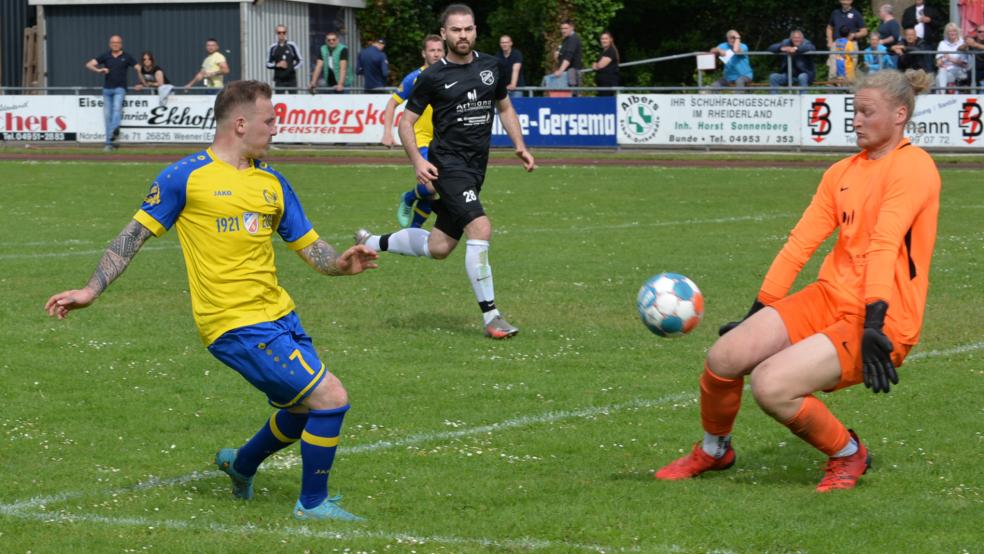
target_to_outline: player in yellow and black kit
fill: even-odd
[[[392,131],[394,124],[395,108],[409,98],[420,73],[429,66],[437,62],[445,56],[444,43],[440,36],[428,35],[424,40],[421,54],[426,64],[405,75],[400,86],[389,100],[384,112],[384,131],[382,144],[391,148],[395,143]],[[422,227],[432,211],[431,201],[435,191],[430,183],[418,183],[410,190],[402,194],[397,210],[397,220],[401,227]],[[433,135],[432,108],[428,106],[413,126],[418,150],[423,158],[427,160],[429,148]]]
[[[297,317],[292,299],[278,283],[271,238],[275,232],[314,269],[326,275],[352,275],[374,267],[375,254],[363,246],[354,246],[340,255],[316,234],[286,178],[256,158],[264,156],[277,129],[269,85],[255,81],[235,81],[224,88],[215,101],[216,135],[211,147],[171,165],[156,178],[139,211],[105,252],[86,287],[53,295],[44,306],[50,315],[65,318],[70,310],[88,307],[126,268],[148,237],[163,235],[172,226],[177,229],[187,269],[194,318],[202,339],[210,352],[266,394],[277,411],[252,439],[239,449],[225,448],[216,453],[216,465],[232,478],[234,495],[247,500],[253,496],[253,478],[260,463],[269,455],[300,440],[303,464],[301,492],[293,513],[297,519],[361,519],[344,510],[327,496],[327,482],[348,401],[344,386],[327,369]]]

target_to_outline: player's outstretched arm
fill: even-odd
[[[334,276],[345,275],[354,275],[369,269],[374,269],[379,266],[374,262],[379,256],[376,252],[363,245],[354,245],[339,255],[333,246],[319,239],[310,245],[298,251],[298,255],[310,266],[321,274]]]
[[[71,310],[87,307],[117,278],[123,273],[144,243],[153,233],[136,220],[131,220],[105,250],[93,274],[83,289],[65,291],[54,295],[45,303],[45,310],[52,316],[64,319]]]
[[[507,134],[514,145],[516,155],[521,161],[526,171],[531,172],[536,169],[535,160],[532,154],[527,150],[522,135],[522,130],[516,113],[508,96],[497,102],[500,120]]]

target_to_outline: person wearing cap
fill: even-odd
[[[359,52],[357,60],[358,64],[357,73],[364,76],[364,84],[363,88],[367,91],[371,91],[385,87],[389,70],[387,57],[383,51],[385,47],[385,38],[377,38]]]

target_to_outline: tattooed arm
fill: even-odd
[[[298,255],[310,266],[321,274],[334,276],[343,275],[352,275],[360,273],[367,269],[373,269],[379,266],[373,262],[378,256],[374,251],[362,245],[356,245],[340,254],[329,244],[321,239],[317,239],[314,243],[298,251]]]
[[[93,274],[83,289],[65,291],[50,297],[44,306],[49,315],[64,319],[69,311],[89,306],[112,282],[122,274],[144,243],[153,234],[137,220],[131,220],[105,250]]]

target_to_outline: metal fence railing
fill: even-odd
[[[833,84],[827,82],[805,86],[794,85],[793,58],[799,55],[806,55],[820,58],[814,64],[823,64],[826,57],[832,55],[848,55],[859,59],[868,54],[888,58],[892,53],[855,51],[848,53],[816,50],[800,54],[779,54],[767,51],[748,51],[747,56],[786,57],[786,85],[773,87],[767,82],[756,82],[740,91],[752,93],[770,93],[776,89],[788,92],[832,91],[851,91],[851,83]],[[697,85],[663,86],[629,86],[607,87],[563,86],[527,86],[514,89],[524,96],[562,92],[597,94],[602,93],[681,93],[705,91],[711,87],[704,83],[704,71],[697,70]],[[970,50],[955,52],[932,50],[922,50],[907,53],[914,55],[935,56],[941,54],[962,54],[970,60],[966,71],[967,79],[963,82],[943,87],[948,91],[976,94],[984,92],[984,75],[978,74],[976,65],[977,57],[984,58],[984,50]],[[102,95],[102,87],[88,86],[12,87],[0,87],[0,94],[31,94]],[[689,52],[621,63],[619,68],[643,65],[651,65],[684,59],[694,59],[709,52]],[[396,88],[388,88],[368,90],[360,88],[345,89],[344,94],[391,94]],[[185,91],[175,87],[173,94],[214,94],[216,90],[198,86]],[[130,88],[128,94],[155,94],[153,89],[145,88],[140,92]],[[313,93],[324,94],[336,93],[333,88],[316,88]],[[309,89],[300,87],[289,92],[297,94],[310,94]],[[579,73],[592,73],[594,69],[581,69]]]
[[[786,69],[787,85],[778,87],[783,90],[790,91],[816,90],[822,87],[812,86],[803,87],[793,85],[793,58],[800,55],[805,55],[823,58],[833,55],[847,55],[860,60],[866,55],[885,57],[896,57],[892,52],[867,52],[860,50],[846,53],[842,51],[816,50],[799,54],[777,53],[766,51],[748,51],[747,56],[763,56],[775,58],[786,56]],[[906,53],[912,55],[934,56],[949,54],[965,55],[969,61],[966,72],[968,77],[965,84],[944,87],[948,90],[976,93],[984,90],[984,75],[977,75],[977,57],[984,58],[984,50],[965,50],[956,52],[933,50],[919,50]],[[710,54],[705,51],[698,51],[620,63],[618,68],[642,65],[646,65],[691,58],[696,61],[697,56]],[[709,88],[703,83],[704,71],[697,70],[697,85],[693,87],[640,87],[594,88],[590,90],[656,90],[660,91],[675,90],[697,90]],[[850,84],[832,85],[824,84],[821,90],[851,90]],[[591,73],[594,69],[582,69],[581,73]],[[523,89],[539,90],[535,87],[527,87]],[[818,60],[815,64],[826,62]],[[762,88],[760,85],[751,88]]]

